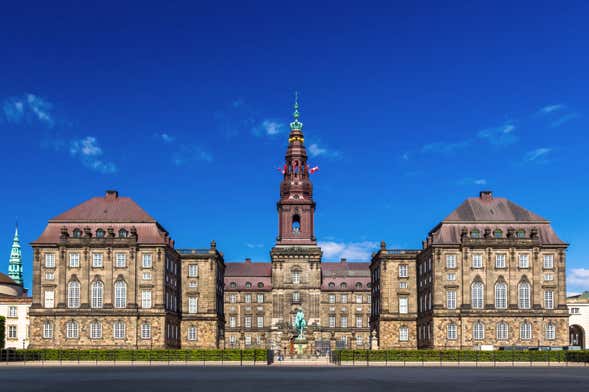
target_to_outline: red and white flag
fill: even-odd
[[[309,169],[309,173],[312,174],[318,171],[319,169],[319,167],[317,166],[315,166]]]

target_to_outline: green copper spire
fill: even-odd
[[[298,92],[295,92],[295,98],[294,111],[293,115],[294,117],[294,121],[290,123],[290,127],[292,131],[296,130],[301,131],[303,127],[303,123],[298,120],[299,118],[299,113],[298,108],[299,110],[298,97]]]
[[[18,230],[18,226],[17,224],[15,231],[9,262],[9,266],[8,273],[9,277],[22,286],[23,284],[23,271],[22,256],[19,237]]]

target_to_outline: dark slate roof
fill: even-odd
[[[225,277],[271,277],[272,273],[272,267],[271,263],[267,262],[252,262],[248,260],[244,262],[225,262]]]
[[[466,200],[455,210],[442,221],[445,222],[476,222],[480,221],[491,222],[546,222],[546,219],[504,198],[493,198],[486,200],[480,197],[473,197]]]
[[[370,277],[369,262],[348,262],[344,260],[338,262],[322,262],[321,267],[322,275],[325,277],[337,277],[366,276]]]

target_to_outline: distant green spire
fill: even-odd
[[[294,117],[294,121],[290,123],[290,127],[292,131],[297,130],[301,131],[303,127],[303,123],[298,120],[299,118],[299,113],[298,108],[299,110],[298,97],[298,92],[295,92],[295,98],[294,111],[293,115]]]
[[[9,266],[8,273],[9,277],[22,286],[23,284],[23,269],[22,256],[19,237],[18,230],[18,226],[17,224],[15,231],[9,262]]]

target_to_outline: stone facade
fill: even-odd
[[[569,318],[569,344],[572,346],[577,346],[583,349],[589,349],[589,343],[587,337],[587,331],[589,331],[589,291],[585,291],[584,293],[567,297],[567,303],[569,310],[570,317]]]
[[[16,296],[0,295],[0,316],[5,317],[5,348],[23,349],[29,347],[30,326],[29,311],[32,301],[32,297],[20,296]],[[2,280],[0,276],[0,281]]]

